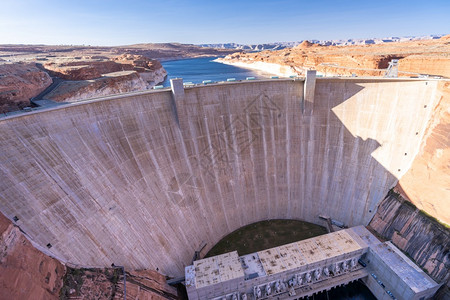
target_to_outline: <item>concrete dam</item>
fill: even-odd
[[[405,79],[317,78],[316,80],[286,79],[226,83],[184,88],[174,84],[173,89],[120,95],[77,103],[0,119],[0,210],[19,227],[38,248],[62,261],[76,266],[105,267],[113,263],[132,269],[154,269],[171,276],[183,276],[185,266],[191,264],[193,254],[204,242],[208,251],[225,235],[245,225],[268,219],[297,219],[323,225],[318,215],[326,215],[349,226],[367,225],[376,212],[377,206],[410,166],[418,151],[433,108],[438,102],[437,79]]]

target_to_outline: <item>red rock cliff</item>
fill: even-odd
[[[19,63],[7,64],[0,65],[0,113],[3,113],[17,110],[30,105],[29,99],[37,95],[52,83],[52,80],[47,73],[38,69],[34,63],[27,64]]]
[[[447,224],[450,224],[450,160],[450,82],[441,82],[438,89],[440,99],[438,105],[434,108],[434,112],[430,120],[419,152],[408,171],[400,180],[397,187],[401,191],[402,195],[413,203],[420,209],[424,210],[430,215]]]
[[[0,298],[9,300],[38,299],[59,299],[59,293],[63,283],[62,278],[65,272],[65,267],[57,260],[49,257],[38,250],[28,241],[20,231],[18,227],[15,226],[6,218],[0,213]]]

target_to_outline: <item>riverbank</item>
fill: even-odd
[[[273,74],[274,75],[283,77],[296,76],[300,74],[293,66],[282,65],[274,63],[270,63],[258,61],[246,62],[227,59],[226,57],[224,58],[218,58],[213,61],[220,63],[234,66],[249,69],[256,70]]]

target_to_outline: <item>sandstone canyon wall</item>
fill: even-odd
[[[59,299],[59,294],[63,284],[62,278],[65,272],[65,266],[58,261],[44,254],[35,248],[24,236],[20,231],[18,227],[14,225],[0,213],[0,299]]]
[[[219,62],[260,70],[283,76],[298,75],[303,76],[308,69],[313,69],[326,76],[383,76],[389,64],[392,59],[399,59],[399,76],[405,77],[416,76],[420,74],[428,74],[434,76],[450,77],[450,59],[448,55],[450,51],[450,35],[437,40],[404,42],[374,45],[356,46],[324,46],[306,41],[296,47],[275,51],[266,51],[251,53],[242,52],[231,54],[222,59],[218,59]]]
[[[102,75],[102,77],[94,80],[72,81],[66,81],[62,83],[54,90],[47,94],[45,98],[59,102],[74,102],[92,98],[136,91],[146,90],[149,86],[136,71],[122,71]]]
[[[45,64],[44,68],[51,74],[67,80],[59,84],[58,86],[45,96],[45,98],[59,102],[72,102],[92,98],[123,93],[146,90],[150,89],[154,86],[163,81],[167,73],[159,62],[140,55],[135,55],[125,54],[106,61],[75,61]]]
[[[434,220],[422,211],[417,208],[399,194],[392,190],[380,204],[374,217],[370,222],[369,226],[385,239],[391,240],[396,246],[407,254],[422,268],[439,283],[444,284],[443,293],[450,295],[448,288],[450,280],[450,233],[448,228]],[[444,295],[442,299],[446,299]]]
[[[433,114],[427,126],[424,138],[421,145],[419,153],[413,162],[411,167],[408,171],[400,180],[397,187],[403,196],[420,209],[425,211],[432,216],[445,223],[450,226],[450,81],[444,81],[439,84],[436,94],[438,102],[435,108],[433,108]]]
[[[65,299],[69,300],[74,299],[110,300],[117,299],[117,300],[124,299],[125,289],[126,291],[126,299],[145,300],[162,300],[166,299],[173,300],[180,299],[178,295],[177,289],[168,285],[164,276],[155,271],[150,270],[130,271],[125,271],[126,281],[124,289],[124,274],[122,268],[88,269],[78,269],[68,268],[64,280],[64,285],[61,292],[60,299]]]
[[[36,63],[20,63],[18,64],[4,64],[0,65],[0,114],[22,109],[23,108],[30,105],[29,99],[35,96],[41,92],[52,83],[52,80],[48,74],[36,67]]]

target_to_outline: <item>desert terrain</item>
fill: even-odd
[[[399,76],[406,77],[416,77],[422,74],[445,77],[450,77],[450,34],[439,39],[399,42],[365,45],[335,46],[326,46],[305,41],[295,47],[276,51],[265,51],[248,53],[244,52],[237,52],[217,61],[229,64],[272,72],[282,76],[297,75],[305,75],[305,70],[314,69],[324,76],[383,76],[392,59],[399,59]]]

